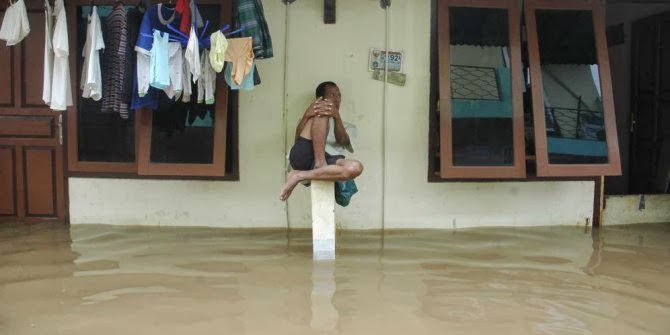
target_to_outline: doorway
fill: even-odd
[[[670,11],[638,20],[632,24],[632,67],[631,114],[630,118],[631,122],[629,193],[638,194],[649,194],[668,193],[670,186]]]
[[[20,43],[13,46],[0,45],[0,121],[0,222],[39,222],[50,221],[63,223],[67,221],[66,191],[64,169],[63,124],[63,112],[56,112],[49,109],[42,100],[44,30],[44,10],[41,2],[26,2],[32,32]],[[0,11],[0,20],[4,19],[5,5]]]

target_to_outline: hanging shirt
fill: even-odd
[[[187,45],[184,56],[184,59],[188,66],[188,71],[192,76],[193,83],[196,83],[200,76],[202,71],[200,58],[199,47],[199,42],[194,28],[192,26],[190,33],[189,39]]]
[[[128,28],[128,11],[125,7],[122,2],[117,2],[108,16],[105,21],[105,49],[102,73],[104,73],[102,90],[103,94],[101,112],[115,112],[120,114],[122,118],[127,118],[128,106],[128,101],[124,96],[124,86],[131,83],[125,83],[126,62],[128,61],[128,54],[127,50],[129,47],[127,43],[128,36],[127,32]]]
[[[102,97],[102,80],[99,55],[99,51],[105,48],[101,28],[100,19],[97,13],[97,6],[93,6],[88,22],[87,33],[87,37],[84,46],[83,54],[84,60],[80,83],[82,91],[82,97],[86,98],[90,98],[98,102]]]
[[[56,18],[52,43],[54,52],[54,58],[52,78],[50,108],[54,110],[66,110],[68,106],[72,106],[72,98],[69,63],[69,44],[67,28],[67,20],[63,0],[56,0],[54,10]]]
[[[168,64],[169,56],[169,52],[168,48],[169,44],[169,34],[154,30],[153,46],[151,50],[150,69],[150,81],[149,85],[162,90],[167,88],[170,84],[169,68]]]
[[[53,49],[51,36],[53,32],[53,12],[48,0],[44,0],[45,29],[43,73],[43,93],[42,98],[45,104],[49,104],[51,99],[51,89],[53,65]]]
[[[192,84],[191,79],[192,77],[189,71],[189,67],[186,61],[184,56],[182,63],[183,68],[182,71],[182,92],[181,99],[183,103],[189,102],[192,94]]]
[[[272,41],[267,23],[265,19],[263,6],[261,0],[236,0],[235,15],[238,27],[244,27],[244,30],[240,32],[240,36],[253,38],[253,51],[256,58],[260,59],[273,57]]]
[[[162,4],[156,4],[147,9],[142,19],[135,46],[136,54],[136,76],[135,80],[137,83],[136,90],[134,90],[131,109],[135,109],[145,107],[156,109],[158,105],[158,100],[160,91],[154,88],[150,88],[151,50],[154,38],[153,31],[172,32],[167,26],[169,24],[177,30],[179,25],[179,18],[174,8],[170,8]]]
[[[0,39],[5,40],[7,46],[15,45],[21,42],[29,33],[30,29],[26,6],[23,0],[18,0],[12,4],[10,0],[10,6],[6,9],[2,25],[0,28]]]
[[[164,90],[168,97],[172,99],[176,97],[177,99],[181,96],[183,88],[183,72],[184,68],[183,63],[183,54],[180,43],[176,42],[170,42],[168,47],[169,51],[168,53],[169,83],[168,87],[164,89]]]

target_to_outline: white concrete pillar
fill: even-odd
[[[335,226],[334,209],[335,205],[334,190],[334,182],[330,181],[311,181],[311,197],[312,219],[313,251],[313,259],[320,260],[335,259]]]

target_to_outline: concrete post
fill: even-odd
[[[335,259],[335,226],[334,209],[335,205],[334,190],[334,182],[330,181],[311,181],[312,230],[313,242],[313,260],[322,260]]]

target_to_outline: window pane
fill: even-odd
[[[193,84],[192,89],[191,101],[187,103],[171,100],[161,90],[159,109],[153,112],[150,163],[179,163],[212,164],[214,151],[214,135],[216,103],[209,105],[196,103],[198,95],[197,91],[198,85]],[[221,27],[219,14],[221,9],[219,5],[198,5],[204,22],[207,22],[207,29],[203,35],[208,36]],[[218,90],[225,90],[229,87],[217,87]]]
[[[508,14],[507,9],[451,7],[449,11],[451,69],[450,73],[451,83],[452,147],[453,165],[458,166],[510,166],[514,164],[511,81],[508,24]]]
[[[536,10],[536,16],[544,99],[544,111],[546,119],[548,157],[551,164],[600,164],[608,162],[608,150],[606,141],[599,70],[595,45],[592,11],[566,10]]]
[[[77,89],[73,94],[75,99],[79,99],[77,106],[77,121],[78,157],[79,161],[102,162],[135,162],[135,133],[134,118],[132,114],[126,119],[122,118],[119,113],[101,111],[103,100],[97,101],[81,98],[81,90]],[[91,6],[79,6],[77,14],[77,50],[76,54],[77,83],[76,87],[80,87],[81,70],[83,65],[83,49],[86,38],[86,32]],[[100,17],[103,33],[105,30],[105,20],[114,6],[98,6],[97,10]],[[104,54],[100,53],[101,62],[104,62]],[[103,79],[106,75],[103,65]]]
[[[153,123],[151,141],[151,149],[150,162],[155,163],[188,163],[211,164],[213,160],[215,113],[216,104],[209,105],[175,102],[164,96],[161,101],[159,110],[153,112]],[[193,93],[197,89],[197,85],[193,85]],[[191,98],[196,100],[197,95]]]

